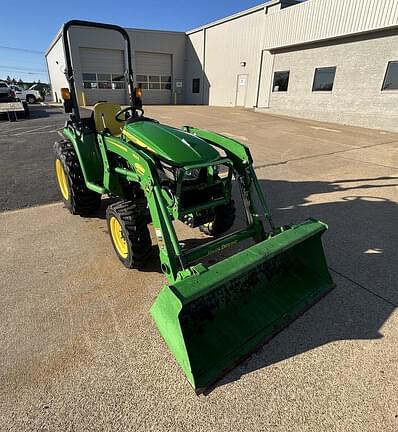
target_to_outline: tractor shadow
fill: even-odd
[[[159,249],[156,243],[154,231],[150,223],[148,226],[151,234],[153,244],[152,247],[152,253],[144,265],[140,267],[140,271],[145,272],[154,272],[162,274],[159,253]],[[186,251],[203,245],[211,241],[212,237],[198,238],[185,238],[184,236],[180,237],[180,229],[176,225],[176,232],[179,237],[181,247],[183,251]],[[107,197],[102,199],[99,209],[92,213],[83,217],[86,219],[98,219],[106,221],[106,210],[108,206],[113,204],[120,200],[118,197]],[[202,261],[208,264],[213,264],[217,260],[210,258]],[[106,226],[104,231],[109,234]],[[199,231],[198,229],[194,231],[196,235]],[[178,224],[183,225],[182,222]]]
[[[331,274],[337,286],[333,291],[244,362],[232,370],[206,392],[208,394],[217,387],[239,380],[242,376],[293,357],[332,342],[347,340],[370,340],[384,338],[380,330],[398,305],[398,291],[396,285],[398,278],[398,270],[396,254],[398,239],[397,223],[398,219],[398,203],[384,197],[383,189],[397,187],[398,177],[379,177],[362,179],[338,180],[331,182],[310,181],[306,182],[297,182],[273,180],[260,180],[262,189],[266,193],[276,225],[300,222],[310,217],[319,219],[329,224],[329,229],[323,237],[323,244]]]
[[[105,197],[107,198],[102,198],[100,207],[94,212],[88,215],[84,215],[84,218],[89,219],[95,218],[94,219],[106,220],[106,211],[108,206],[113,204],[120,200],[119,198],[115,197]]]
[[[33,119],[42,119],[52,117],[63,117],[67,118],[66,114],[62,112],[62,108],[55,107],[50,105],[42,105],[38,103],[37,104],[29,105],[30,116],[26,120]]]

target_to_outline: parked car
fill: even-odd
[[[50,92],[50,86],[46,83],[36,83],[29,87],[30,90],[35,90],[39,92],[43,101],[47,100],[46,99],[46,97]]]
[[[0,81],[0,117],[8,116],[9,121],[15,121],[19,118],[24,117],[29,117],[29,110],[28,105],[26,101],[21,101],[16,95],[14,90],[5,81]]]
[[[15,93],[14,91],[6,82],[0,81],[0,98],[4,99],[5,98],[15,97]]]
[[[10,86],[15,92],[16,97],[23,101],[24,100],[30,104],[33,104],[42,100],[42,97],[39,91],[31,89],[26,90],[19,87],[15,85]]]

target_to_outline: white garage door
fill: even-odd
[[[122,50],[107,49],[87,48],[80,47],[79,51],[81,68],[82,72],[83,90],[87,105],[92,105],[99,101],[108,101],[123,104],[127,103],[127,95],[126,84],[123,77],[124,67],[124,54]]]
[[[136,66],[136,77],[137,85],[142,88],[143,94],[143,104],[171,104],[172,68],[172,57],[170,54],[166,54],[142,52],[136,52],[135,62]]]

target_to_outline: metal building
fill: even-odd
[[[91,105],[100,99],[124,104],[128,102],[126,86],[124,81],[123,40],[120,34],[107,30],[94,28],[72,27],[70,31],[71,54],[79,102],[83,105]],[[184,79],[184,67],[186,36],[184,32],[154,31],[150,30],[128,29],[132,47],[132,58],[135,80],[143,88],[143,96],[146,104],[161,104],[184,103],[182,86]],[[68,85],[64,74],[65,64],[61,34],[61,30],[46,52],[46,57],[54,101],[60,100],[60,89]]]
[[[163,103],[207,104],[225,106],[238,106],[276,113],[363,126],[398,130],[398,0],[309,0],[302,2],[291,0],[272,0],[258,6],[184,33],[137,30],[128,30],[132,40],[136,79],[144,93],[144,104]],[[89,104],[97,98],[124,102],[125,94],[117,80],[123,68],[120,62],[121,43],[100,31],[78,29],[72,36],[74,67],[79,77],[79,93],[81,102]],[[62,72],[62,49],[57,38],[46,54],[50,78],[54,92],[66,84]]]

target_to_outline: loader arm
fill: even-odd
[[[254,196],[250,186],[253,186],[255,195],[256,195],[260,203],[262,212],[261,213],[268,221],[272,230],[274,230],[275,226],[272,219],[270,211],[265,198],[264,193],[261,189],[256,175],[252,165],[253,161],[249,148],[238,141],[220,134],[210,131],[190,126],[183,126],[184,130],[194,135],[204,139],[211,144],[224,150],[229,158],[233,161],[234,166],[242,177],[244,184],[248,187],[250,196],[248,198],[252,215],[256,215],[260,214],[254,206]]]

